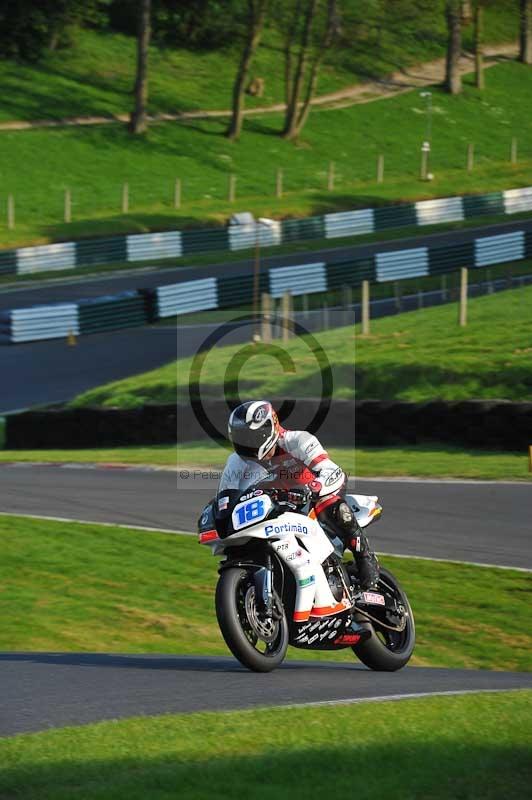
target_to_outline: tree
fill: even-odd
[[[103,0],[17,0],[0,4],[0,58],[15,58],[26,61],[38,61],[47,50],[53,50],[62,45],[70,44],[72,31],[78,26],[88,23],[95,24],[99,22],[103,14]]]
[[[532,0],[519,0],[520,12],[520,47],[519,60],[523,63],[528,64],[532,64]]]
[[[298,136],[306,123],[310,109],[311,101],[315,93],[319,71],[325,55],[332,45],[339,26],[337,0],[296,0],[289,23],[286,28],[284,52],[285,56],[285,90],[286,104],[285,119],[282,135],[289,140]]]
[[[461,13],[462,9],[460,0],[446,0],[445,11],[448,33],[446,60],[446,70],[445,87],[450,94],[459,94],[462,89],[461,75],[459,69],[459,62],[461,54],[462,39],[462,33],[461,28],[462,24]]]
[[[148,52],[151,34],[151,0],[138,0],[138,23],[137,46],[137,58],[136,77],[134,90],[135,100],[135,107],[131,114],[129,128],[130,132],[134,134],[143,134],[147,129],[147,117],[146,110],[148,95]]]
[[[269,0],[247,0],[247,11],[246,28],[243,47],[233,87],[232,100],[232,116],[226,134],[231,140],[236,140],[240,137],[243,119],[244,101],[244,95],[250,67],[260,42],[264,26]]]
[[[482,0],[475,0],[473,15],[473,41],[475,61],[475,83],[477,88],[481,90],[485,88],[483,53],[483,46],[482,42],[483,36],[483,23],[484,5]]]

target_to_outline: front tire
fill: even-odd
[[[374,670],[383,671],[395,671],[405,666],[411,658],[415,645],[415,625],[413,613],[406,594],[393,574],[381,566],[378,591],[395,597],[398,603],[404,608],[406,624],[404,630],[399,633],[392,632],[383,627],[379,627],[378,623],[371,623],[361,614],[355,615],[355,620],[372,631],[371,637],[352,648],[354,653],[365,665]]]
[[[218,623],[225,642],[235,657],[246,667],[257,672],[269,672],[279,666],[284,659],[288,645],[289,637],[288,626],[284,610],[277,599],[276,603],[279,619],[268,621],[262,621],[257,617],[254,599],[254,587],[253,572],[240,567],[225,569],[220,576],[216,589],[215,604]]]

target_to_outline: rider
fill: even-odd
[[[335,531],[353,554],[363,590],[376,587],[379,574],[378,561],[359,525],[352,510],[344,499],[347,480],[345,474],[330,458],[316,437],[307,432],[287,430],[280,426],[277,415],[271,404],[266,401],[249,401],[236,407],[229,418],[228,434],[235,451],[228,459],[220,483],[217,500],[218,506],[217,512],[222,516],[229,503],[227,493],[233,490],[243,491],[261,480],[270,468],[276,467],[279,475],[286,479],[287,490],[295,485],[309,486],[315,503],[314,508],[319,521]],[[297,498],[297,487],[293,496]]]

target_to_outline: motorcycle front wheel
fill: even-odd
[[[362,614],[355,614],[356,621],[371,629],[372,633],[371,637],[357,645],[352,647],[353,652],[365,665],[374,670],[383,671],[395,671],[406,665],[411,658],[415,645],[415,625],[413,613],[406,594],[397,580],[389,570],[381,567],[378,588],[378,592],[385,595],[388,609],[394,602],[399,613],[393,615],[388,612],[382,616],[381,625],[378,620],[369,622]],[[402,628],[402,630],[391,630],[391,628]]]
[[[263,619],[257,612],[253,571],[238,567],[225,569],[220,576],[216,589],[215,602],[217,620],[225,642],[235,657],[246,667],[257,672],[268,672],[279,666],[284,659],[288,645],[289,637],[288,625],[284,611],[276,598],[276,618]]]

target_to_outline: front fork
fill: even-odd
[[[271,553],[267,551],[265,566],[261,567],[254,573],[255,593],[255,600],[257,611],[262,617],[272,617],[274,608],[273,589],[273,563]]]

